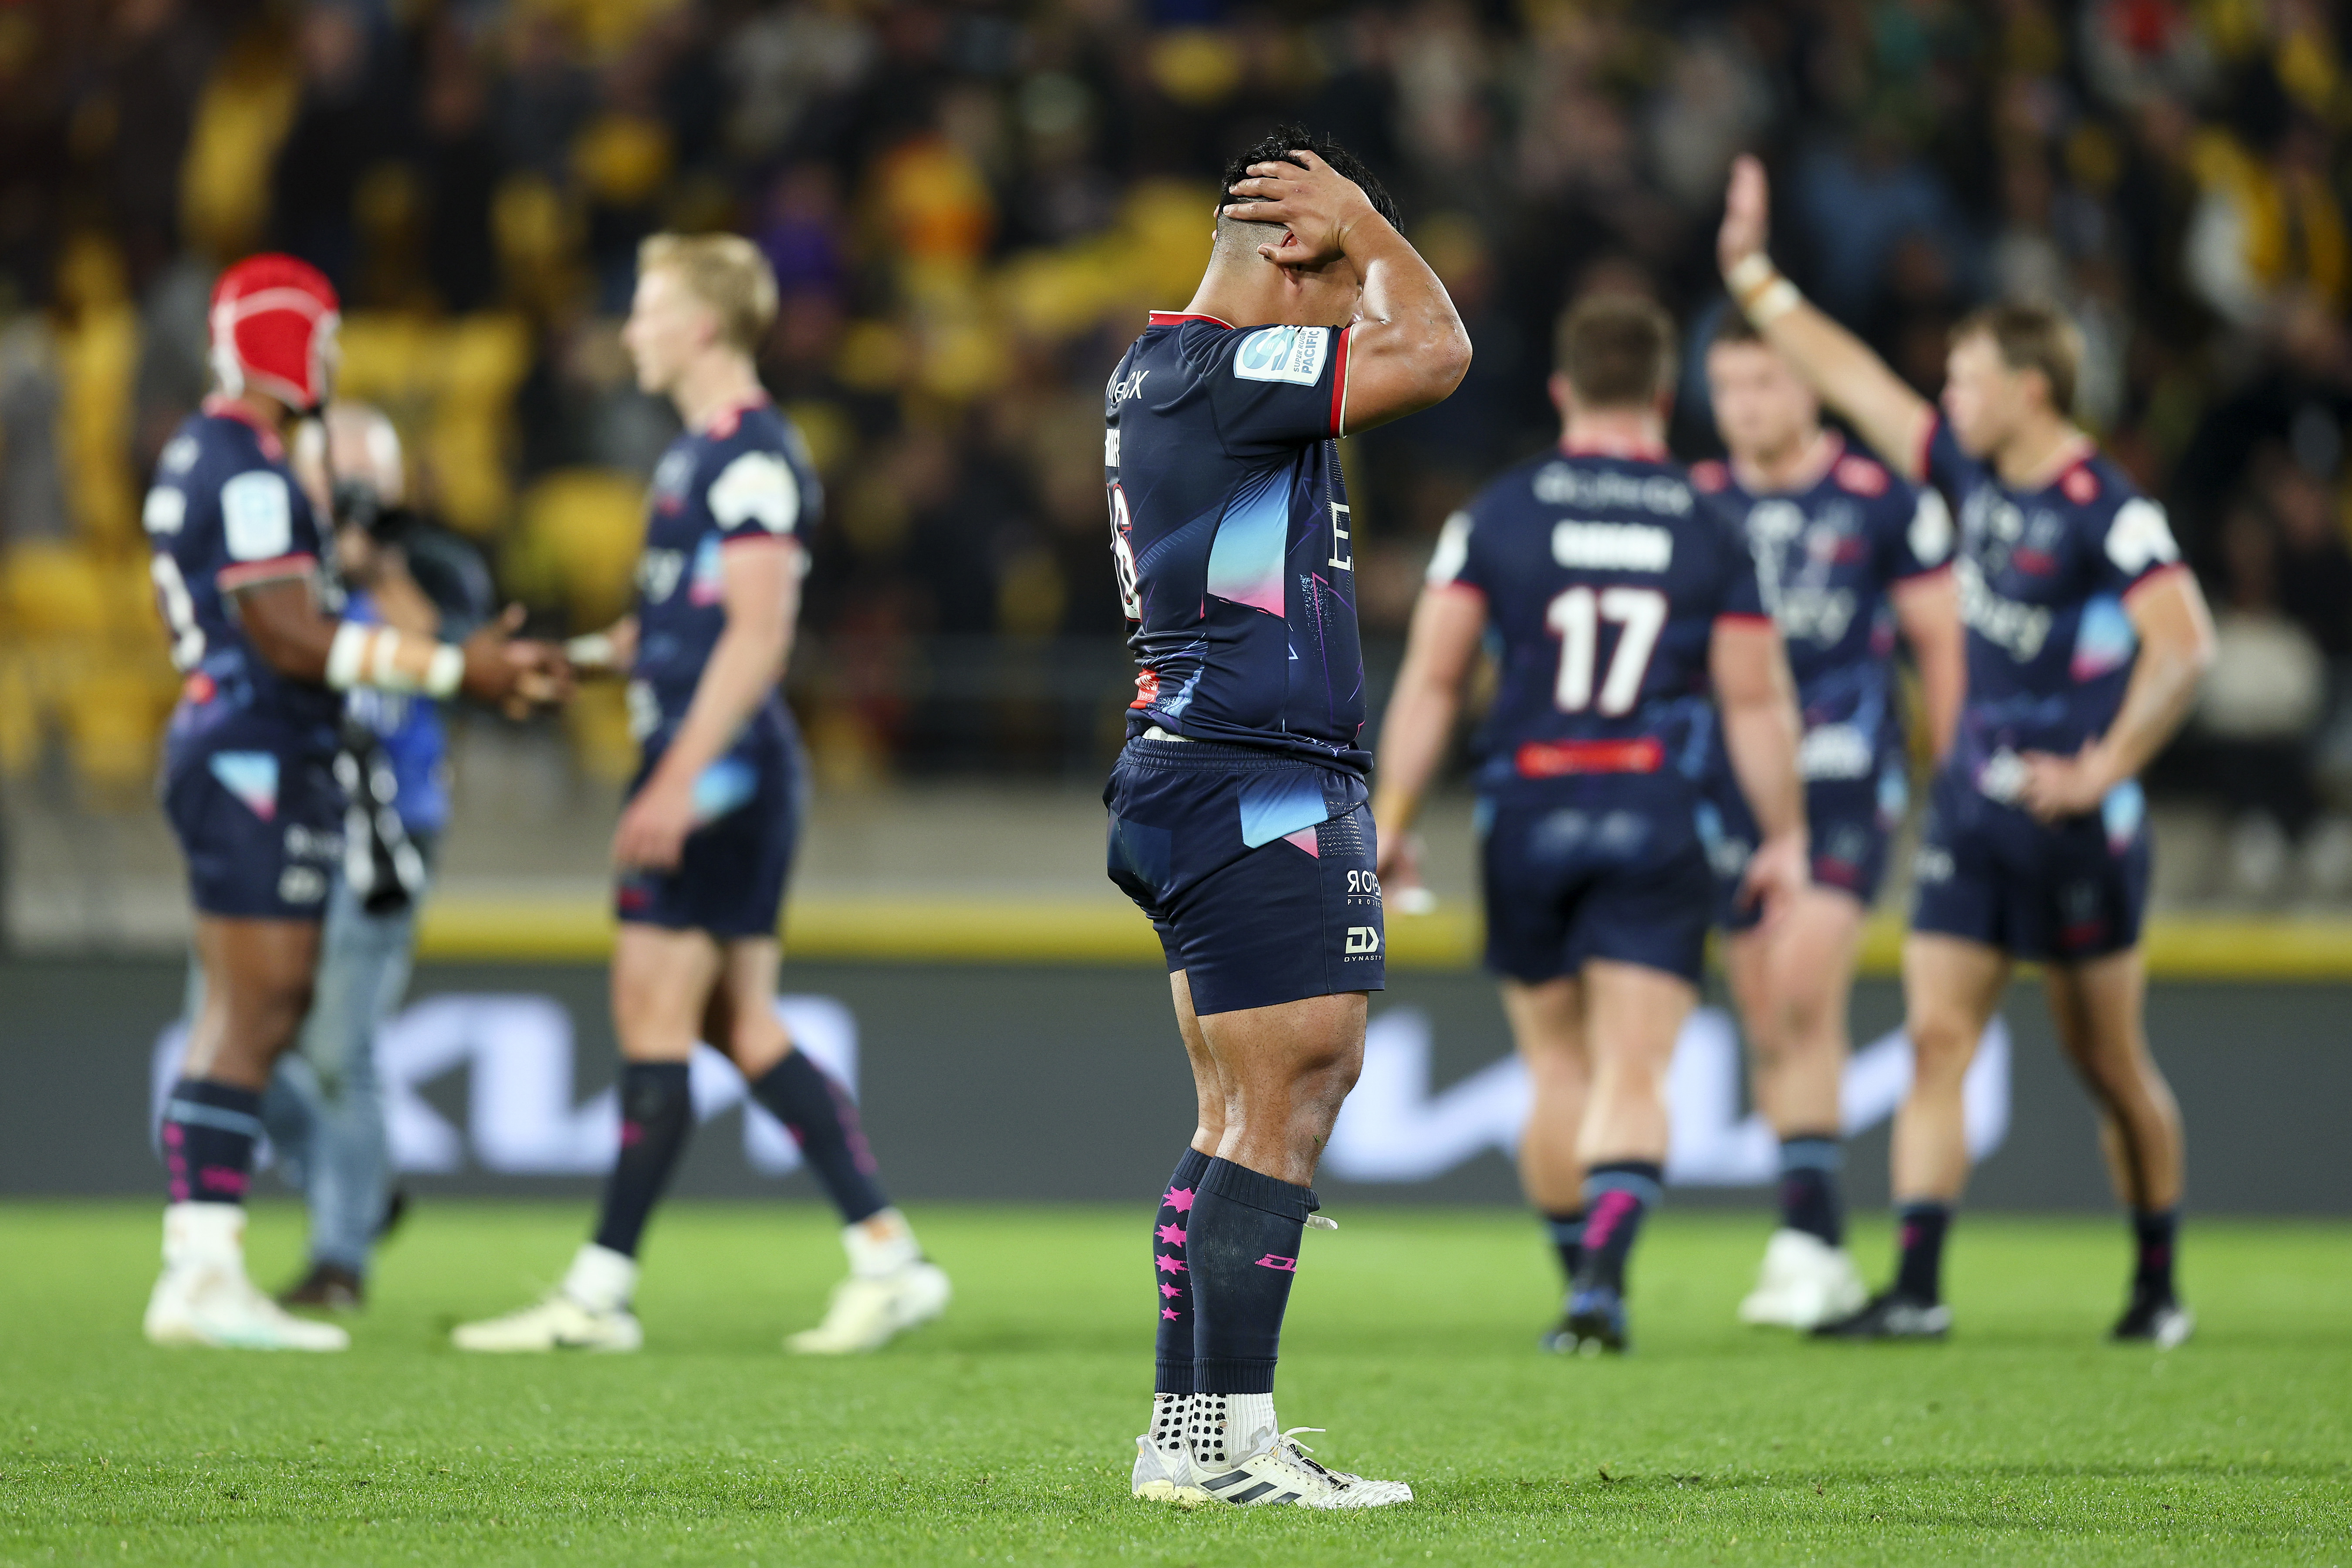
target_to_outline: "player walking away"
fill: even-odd
[[[1324,138],[1286,127],[1229,164],[1207,272],[1185,310],[1154,313],[1106,389],[1106,468],[1117,571],[1139,669],[1126,746],[1108,785],[1109,875],[1149,915],[1165,947],[1177,1019],[1195,1078],[1199,1123],[1161,1200],[1152,1237],[1158,1333],[1152,1427],[1138,1443],[1134,1494],[1161,1500],[1355,1509],[1410,1501],[1410,1487],[1327,1470],[1277,1426],[1272,1394],[1281,1324],[1315,1198],[1310,1183],[1337,1112],[1360,1069],[1369,991],[1382,988],[1383,927],[1360,732],[1365,716],[1350,522],[1334,439],[1442,401],[1465,373],[1471,347],[1442,284],[1397,231],[1393,203],[1351,155]]]
[[[614,841],[619,927],[612,967],[613,1011],[622,1052],[621,1142],[593,1240],[581,1247],[560,1288],[532,1308],[455,1331],[457,1346],[472,1351],[636,1350],[643,1332],[631,1310],[641,1235],[694,1126],[688,1060],[705,1039],[734,1061],[756,1100],[783,1121],[843,1216],[851,1269],[822,1324],[786,1342],[802,1353],[867,1352],[944,1310],[950,1288],[879,1186],[877,1166],[846,1090],[795,1047],[776,1012],[779,919],[800,821],[804,778],[796,728],[779,689],[794,633],[807,539],[817,524],[822,493],[797,428],[767,401],[751,358],[777,308],[773,276],[755,247],[736,236],[656,236],[642,244],[634,308],[623,333],[644,392],[669,396],[686,425],[654,472],[635,614],[568,648],[580,669],[629,672],[628,700],[643,756]]]
[[[1748,1045],[1754,1099],[1780,1137],[1780,1226],[1769,1242],[1757,1287],[1739,1306],[1741,1321],[1807,1330],[1860,1309],[1867,1293],[1843,1244],[1841,1088],[1849,1049],[1847,1010],[1864,919],[1879,889],[1889,843],[1908,805],[1908,767],[1893,658],[1897,626],[1916,658],[1928,731],[1939,759],[1949,747],[1966,679],[1958,602],[1949,570],[1952,522],[1939,494],[1906,484],[1822,427],[1816,397],[1741,315],[1726,314],[1706,356],[1714,412],[1730,462],[1697,464],[1692,481],[1738,518],[1796,679],[1804,729],[1799,754],[1811,853],[1811,885],[1793,899],[1774,931],[1764,931],[1737,897],[1757,828],[1734,779],[1722,770],[1700,826],[1717,868],[1728,977]]]
[[[163,804],[188,861],[205,991],[160,1130],[169,1188],[162,1271],[144,1317],[146,1337],[159,1343],[325,1351],[347,1345],[341,1328],[292,1318],[249,1284],[243,1259],[244,1205],[265,1085],[311,1008],[323,914],[340,859],[344,798],[331,771],[345,694],[356,689],[445,699],[458,692],[503,706],[557,698],[563,683],[558,650],[507,639],[518,611],[457,646],[340,616],[341,590],[321,565],[330,547],[285,458],[288,430],[326,400],[334,363],[337,299],[324,277],[299,259],[268,255],[247,258],[223,274],[211,298],[211,356],[220,388],[165,446],[143,511],[160,608],[185,684],[167,731]]]
[[[1796,763],[1799,726],[1787,660],[1738,528],[1696,491],[1663,446],[1676,355],[1671,320],[1646,300],[1599,295],[1572,307],[1559,330],[1553,395],[1565,420],[1559,450],[1507,470],[1447,523],[1431,563],[1382,733],[1377,805],[1384,878],[1412,882],[1410,831],[1448,742],[1482,637],[1499,639],[1500,686],[1476,747],[1486,952],[1535,1094],[1518,1157],[1527,1196],[1549,1225],[1570,1286],[1562,1320],[1545,1347],[1591,1354],[1626,1349],[1626,1266],[1645,1214],[1658,1203],[1668,1140],[1666,1075],[1679,1030],[1696,1000],[1716,889],[1698,826],[1717,711],[1733,767],[1766,832],[1746,868],[1742,900],[1780,912],[1803,887],[1808,841]]]
[[[1962,1079],[2016,960],[2040,961],[2061,1044],[2096,1100],[2112,1178],[2131,1212],[2137,1253],[2128,1305],[2112,1337],[2177,1345],[2194,1325],[2174,1291],[2173,1256],[2184,1163],[2178,1110],[2144,1037],[2145,975],[2139,947],[2151,848],[2137,773],[2183,721],[2211,653],[2211,626],[2194,578],[2181,568],[2165,515],[2069,420],[2080,342],[2064,317],[2044,305],[1994,305],[1963,321],[1952,337],[1940,414],[1844,330],[1805,302],[1765,257],[1768,198],[1762,165],[1745,157],[1733,169],[1718,253],[1732,295],[1785,359],[1906,478],[1927,478],[1959,500],[1958,593],[1968,636],[1968,693],[1949,761],[1936,779],[1916,862],[1917,896],[1904,959],[1906,1003],[1916,1071],[1893,1133],[1893,1186],[1901,1222],[1896,1280],[1857,1314],[1819,1331],[1850,1338],[1941,1337],[1951,1321],[1939,1291],[1941,1247],[1967,1173]]]
[[[287,1177],[305,1192],[310,1226],[308,1272],[278,1298],[282,1305],[346,1310],[362,1307],[369,1258],[401,1203],[390,1194],[390,1150],[375,1063],[375,1034],[406,993],[419,908],[428,888],[436,844],[449,816],[446,736],[438,704],[429,698],[359,689],[347,695],[336,774],[346,794],[341,871],[329,898],[313,1002],[294,1049],[280,1058],[263,1101],[262,1119]],[[399,437],[388,417],[368,405],[336,402],[298,434],[292,464],[317,514],[334,518],[336,573],[347,590],[344,618],[426,638],[465,634],[488,617],[492,605],[490,577],[471,545],[414,517],[404,506],[404,472]]]

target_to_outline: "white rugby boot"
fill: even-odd
[[[877,1349],[898,1334],[941,1316],[953,1295],[948,1276],[922,1255],[905,1217],[893,1206],[845,1228],[842,1238],[851,1264],[851,1275],[835,1287],[822,1323],[786,1337],[785,1347],[798,1354],[859,1354]]]
[[[349,1335],[341,1327],[292,1316],[250,1282],[245,1268],[242,1244],[246,1216],[241,1205],[182,1203],[167,1205],[164,1220],[163,1266],[142,1320],[145,1337],[157,1345],[338,1352],[349,1347]]]
[[[1865,1304],[1869,1295],[1848,1253],[1808,1233],[1783,1227],[1769,1237],[1756,1288],[1741,1301],[1737,1313],[1740,1321],[1754,1325],[1784,1327],[1803,1331],[1851,1315]]]
[[[1211,1495],[1198,1485],[1187,1441],[1187,1417],[1192,1395],[1155,1394],[1150,1430],[1136,1438],[1137,1453],[1131,1478],[1131,1495],[1142,1500],[1193,1506],[1212,1500]]]
[[[642,1348],[642,1327],[629,1309],[638,1271],[635,1259],[591,1242],[581,1247],[560,1287],[536,1304],[499,1317],[461,1325],[451,1332],[456,1349],[484,1353],[527,1353],[570,1350],[608,1352],[631,1352]]]
[[[1236,1506],[1286,1505],[1325,1510],[1377,1508],[1412,1502],[1413,1493],[1407,1483],[1372,1479],[1331,1469],[1309,1457],[1311,1451],[1295,1439],[1294,1433],[1323,1430],[1310,1427],[1276,1430],[1271,1394],[1238,1395],[1194,1394],[1188,1420],[1188,1445],[1195,1485],[1213,1500]]]

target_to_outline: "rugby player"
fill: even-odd
[[[289,430],[327,400],[336,361],[337,296],[320,273],[292,257],[262,254],[232,266],[215,284],[208,319],[216,391],[164,447],[142,510],[157,599],[184,688],[167,731],[163,805],[188,862],[204,993],[160,1129],[169,1191],[162,1273],[143,1317],[146,1337],[159,1343],[331,1352],[349,1342],[342,1328],[293,1318],[251,1285],[243,1262],[244,1208],[265,1085],[310,1010],[323,915],[340,859],[344,797],[331,772],[345,694],[356,689],[443,699],[460,693],[503,707],[560,698],[565,682],[558,649],[509,639],[519,611],[456,645],[340,616],[341,590],[327,569],[332,551],[286,459]]]
[[[611,970],[614,1018],[622,1053],[620,1145],[594,1231],[555,1290],[533,1307],[455,1330],[457,1347],[478,1352],[635,1351],[643,1333],[632,1309],[641,1235],[694,1127],[688,1058],[706,1040],[735,1062],[755,1100],[783,1121],[841,1215],[850,1267],[822,1323],[785,1342],[803,1354],[866,1352],[943,1311],[950,1289],[878,1184],[877,1168],[846,1089],[795,1046],[776,1011],[780,914],[802,815],[805,776],[795,724],[779,689],[794,634],[808,540],[818,522],[822,492],[798,429],[767,400],[752,358],[776,311],[775,282],[766,259],[740,237],[655,235],[642,244],[633,310],[622,332],[643,391],[670,398],[685,426],[654,471],[635,613],[566,647],[578,669],[629,673],[628,706],[643,757],[613,843],[619,927]]]
[[[1780,1224],[1767,1247],[1757,1286],[1738,1309],[1743,1321],[1807,1330],[1860,1309],[1867,1294],[1843,1242],[1841,1089],[1849,1049],[1847,1010],[1864,920],[1884,876],[1889,839],[1908,806],[1908,763],[1893,658],[1897,627],[1913,653],[1935,755],[1948,750],[1966,679],[1957,597],[1948,569],[1953,525],[1940,494],[1907,485],[1821,426],[1818,399],[1737,311],[1723,316],[1705,359],[1714,414],[1729,460],[1695,465],[1692,482],[1739,518],[1797,681],[1804,731],[1799,752],[1811,852],[1811,882],[1768,933],[1737,898],[1756,826],[1735,781],[1724,771],[1700,824],[1717,868],[1727,971],[1748,1047],[1754,1100],[1779,1136]]]
[[[1738,525],[1696,490],[1663,444],[1676,363],[1673,322],[1651,301],[1601,294],[1578,302],[1559,323],[1551,392],[1564,420],[1558,449],[1507,470],[1447,522],[1433,552],[1381,735],[1376,805],[1384,878],[1411,881],[1410,832],[1451,734],[1482,640],[1497,642],[1500,686],[1475,749],[1487,965],[1502,977],[1503,1005],[1534,1092],[1518,1158],[1528,1199],[1549,1222],[1570,1285],[1559,1326],[1542,1339],[1547,1349],[1593,1354],[1627,1348],[1626,1267],[1645,1213],[1658,1203],[1668,1142],[1667,1072],[1681,1026],[1695,1004],[1717,891],[1698,823],[1717,727],[1763,835],[1744,869],[1741,903],[1768,905],[1769,930],[1804,888],[1808,834],[1796,764],[1799,725],[1788,661]]]
[[[2131,1213],[2137,1261],[2114,1339],[2177,1345],[2194,1329],[2173,1282],[2184,1147],[2175,1100],[2147,1050],[2140,939],[2151,844],[2137,773],[2183,721],[2212,651],[2212,626],[2195,579],[2183,568],[2165,515],[2070,419],[2080,340],[2063,314],[2045,305],[1996,304],[1954,329],[1940,412],[1781,278],[1765,254],[1769,196],[1761,163],[1742,157],[1733,170],[1717,251],[1731,294],[1777,352],[1901,474],[1933,482],[1960,503],[1956,577],[1967,635],[1967,696],[1948,762],[1936,778],[1915,866],[1916,895],[1903,970],[1915,1078],[1894,1126],[1892,1186],[1901,1221],[1895,1281],[1858,1312],[1815,1331],[1851,1338],[1941,1338],[1951,1323],[1939,1281],[1942,1246],[1967,1174],[1962,1079],[2017,961],[2039,961],[2061,1045],[2095,1100],[2112,1179]]]
[[[1176,1018],[1195,1077],[1198,1125],[1167,1186],[1152,1236],[1158,1334],[1152,1428],[1138,1440],[1134,1494],[1182,1501],[1359,1509],[1410,1501],[1410,1487],[1327,1470],[1278,1426],[1272,1394],[1280,1327],[1315,1197],[1310,1183],[1335,1118],[1361,1066],[1369,991],[1382,987],[1384,931],[1365,780],[1363,675],[1356,619],[1352,528],[1333,439],[1442,401],[1467,371],[1471,346],[1442,284],[1397,231],[1394,204],[1352,156],[1328,140],[1286,127],[1229,163],[1207,271],[1183,311],[1154,312],[1106,388],[1106,468],[1115,564],[1139,670],[1125,747],[1107,788],[1109,876],[1150,917],[1165,947]]]

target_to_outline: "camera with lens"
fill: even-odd
[[[358,528],[381,543],[398,543],[409,532],[415,517],[404,506],[386,506],[377,487],[362,479],[346,479],[336,481],[331,497],[333,517],[338,525]]]

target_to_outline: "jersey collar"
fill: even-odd
[[[722,438],[732,436],[744,415],[767,405],[770,400],[763,391],[715,409],[695,433]]]
[[[1830,474],[1845,454],[1843,439],[1838,432],[1824,428],[1818,431],[1813,449],[1808,454],[1809,461],[1800,471],[1794,482],[1771,489],[1755,489],[1741,474],[1738,463],[1729,464],[1736,479],[1752,494],[1794,496],[1810,491]]]
[[[1633,461],[1661,463],[1668,460],[1668,451],[1662,443],[1635,439],[1584,437],[1572,441],[1563,437],[1559,443],[1559,450],[1567,457],[1603,457]]]
[[[265,457],[272,462],[283,462],[285,455],[282,442],[277,432],[260,419],[246,405],[224,395],[216,394],[206,396],[201,405],[201,412],[210,416],[232,419],[247,425],[256,432]]]
[[[2096,455],[2098,448],[2094,439],[2086,434],[2078,432],[2074,437],[2061,447],[2045,466],[2043,472],[2035,481],[2017,488],[2020,493],[2038,492],[2056,486],[2072,471],[2086,463]]]
[[[1206,321],[1227,330],[1233,330],[1233,324],[1214,316],[1204,313],[1155,310],[1150,312],[1148,324],[1151,326],[1171,326],[1191,321]]]

